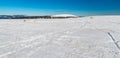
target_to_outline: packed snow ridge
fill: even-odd
[[[0,22],[0,58],[120,58],[120,20],[120,16],[90,16],[88,17],[77,18],[63,19],[30,19],[25,21],[20,19],[7,20],[1,19]],[[66,16],[73,16],[71,15],[63,15]],[[57,15],[60,16],[64,16],[62,15]]]

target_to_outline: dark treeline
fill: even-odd
[[[57,19],[70,18],[75,18],[73,17],[57,17],[45,16],[31,16],[19,15],[0,15],[0,19]]]

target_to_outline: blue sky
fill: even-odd
[[[0,0],[1,1],[0,4],[0,15],[10,15],[8,14],[14,15],[18,14],[23,15],[46,15],[59,14],[66,13],[70,14],[83,15],[97,15],[112,14],[120,14],[120,0]]]

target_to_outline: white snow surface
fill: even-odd
[[[24,20],[17,19],[11,20],[6,20],[4,19],[0,20],[0,58],[120,58],[120,20],[120,16],[90,16],[92,17],[88,17],[69,19],[32,19],[26,20],[24,23]]]

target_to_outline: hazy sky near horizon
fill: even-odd
[[[120,0],[0,0],[1,1],[0,4],[0,15],[18,15],[16,14],[21,15],[44,15],[59,14],[67,13],[69,14],[84,15],[90,15],[105,14],[120,14]]]

